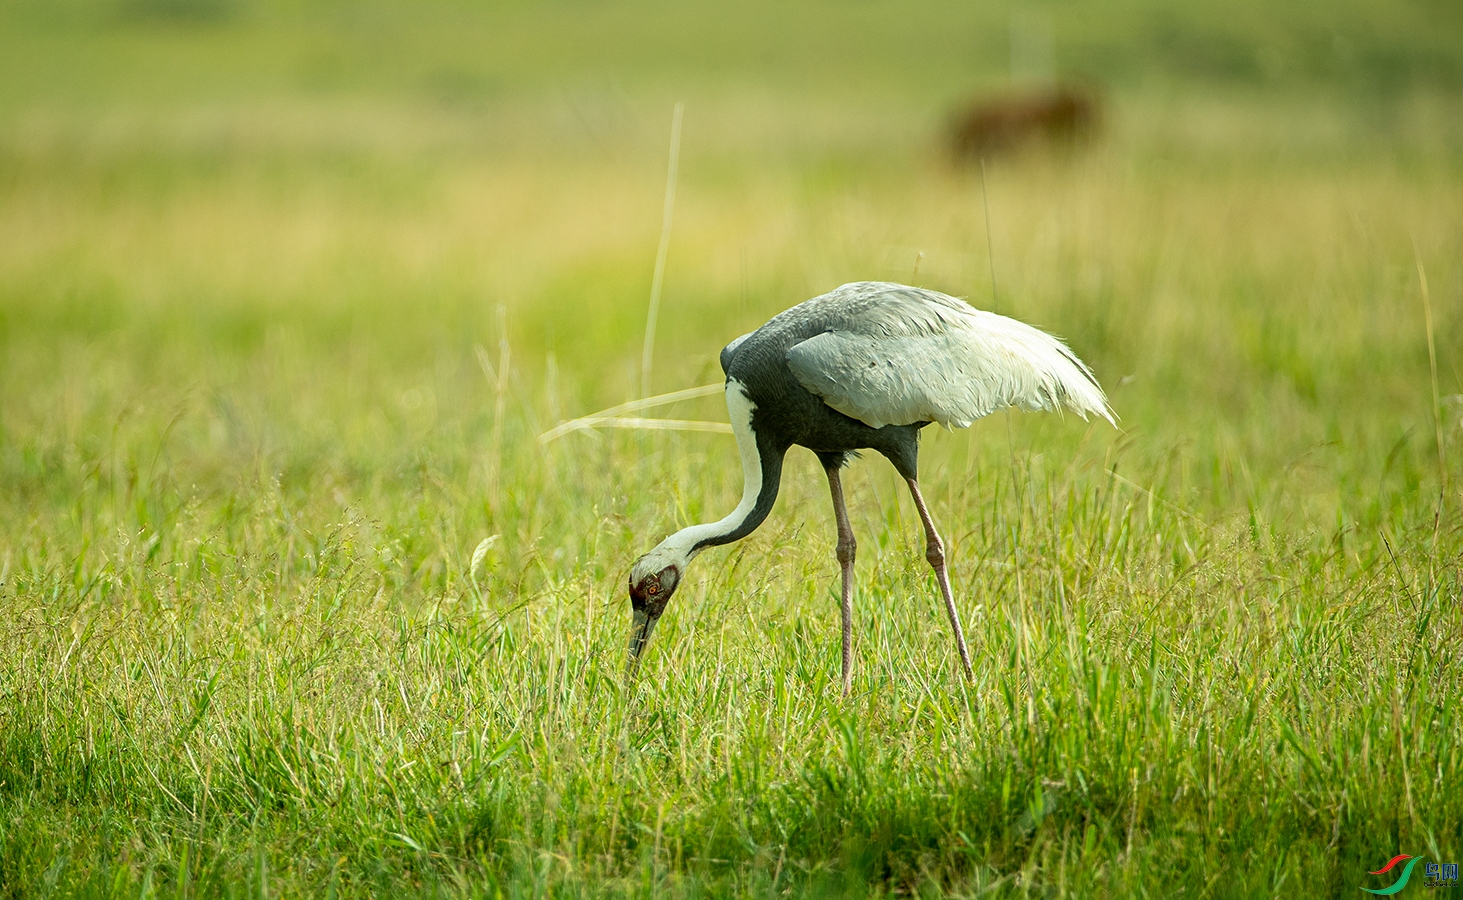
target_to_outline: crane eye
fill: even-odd
[[[660,589],[660,585],[656,582],[651,582],[645,586],[645,593],[649,595],[654,595],[659,593]]]

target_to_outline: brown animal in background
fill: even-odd
[[[980,98],[953,115],[950,131],[951,148],[957,161],[967,161],[1038,144],[1070,146],[1091,138],[1097,130],[1099,117],[1099,102],[1093,94],[1075,87],[1061,86],[1038,92]]]

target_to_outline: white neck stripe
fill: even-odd
[[[753,512],[762,488],[763,472],[755,435],[752,429],[752,415],[755,405],[747,395],[744,384],[729,378],[726,387],[726,399],[730,421],[739,447],[744,475],[744,493],[737,507],[728,515],[717,522],[690,526],[666,538],[656,550],[672,550],[688,560],[698,552],[697,545],[709,539],[733,533]]]

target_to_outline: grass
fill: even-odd
[[[727,436],[654,432],[535,440],[551,424],[634,396],[661,215],[670,109],[650,90],[553,96],[510,85],[475,107],[368,89],[326,96],[201,67],[234,87],[99,85],[81,68],[53,94],[7,95],[0,139],[0,718],[0,895],[139,896],[891,894],[1238,897],[1352,894],[1399,851],[1451,863],[1463,854],[1463,666],[1463,515],[1463,274],[1457,259],[1463,204],[1456,98],[1423,90],[1387,100],[1209,84],[1117,91],[1109,133],[1090,154],[993,160],[988,171],[989,236],[979,173],[950,170],[933,146],[932,95],[902,83],[869,100],[832,89],[693,88],[689,98],[651,388],[662,391],[715,381],[720,345],[796,301],[856,277],[913,280],[990,306],[993,267],[1002,310],[1064,335],[1108,387],[1123,430],[1019,412],[926,438],[922,480],[945,532],[977,675],[963,684],[913,510],[887,463],[864,459],[844,479],[860,545],[853,698],[839,699],[835,534],[814,458],[795,450],[778,507],[756,535],[700,558],[651,641],[638,682],[624,684],[628,563],[676,526],[723,515],[741,494],[734,446]],[[271,21],[244,4],[175,2],[118,9],[203,11],[171,39],[184,54],[196,28],[238,50]],[[722,418],[713,397],[667,410],[677,417]],[[1418,268],[1430,287],[1435,381]]]

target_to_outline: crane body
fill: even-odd
[[[1113,421],[1105,396],[1089,369],[1058,339],[1015,320],[971,308],[962,301],[937,292],[889,283],[851,283],[793,307],[724,347],[719,358],[726,377],[726,401],[743,468],[744,490],[740,504],[724,519],[679,530],[634,563],[629,577],[634,620],[630,648],[632,667],[693,558],[705,549],[743,539],[765,520],[777,497],[785,454],[794,444],[817,454],[829,481],[838,534],[837,555],[842,571],[842,686],[846,695],[851,685],[852,597],[856,541],[848,521],[840,473],[857,451],[872,450],[886,457],[908,484],[926,532],[926,555],[939,583],[965,672],[971,674],[970,659],[948,578],[943,545],[918,486],[919,431],[931,423],[958,428],[1000,408],[1069,409],[1085,418],[1091,413]]]

